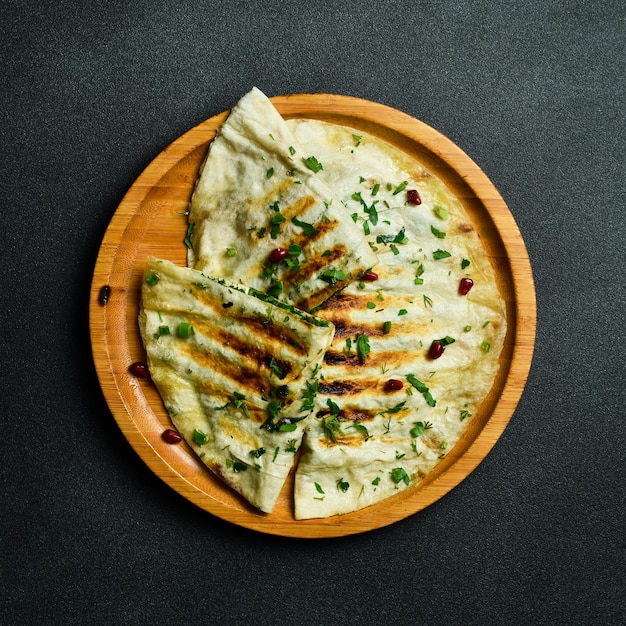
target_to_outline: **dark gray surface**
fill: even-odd
[[[416,624],[616,624],[625,622],[625,331],[625,12],[623,2],[541,1],[510,3],[478,1],[265,3],[252,1],[169,3],[145,0],[140,2],[1,2],[2,126],[0,272],[2,423],[0,623],[112,624],[116,623],[307,624],[329,623]],[[160,150],[189,128],[232,105],[254,84],[270,95],[305,92],[349,94],[388,104],[422,120],[453,139],[481,166],[503,194],[524,236],[535,272],[539,322],[536,351],[527,389],[507,430],[486,460],[456,489],[422,513],[380,531],[337,540],[284,540],[240,529],[196,509],[152,475],[121,436],[98,387],[90,354],[87,317],[88,290],[99,243],[123,193]]]

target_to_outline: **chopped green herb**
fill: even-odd
[[[460,420],[462,421],[473,416],[472,415],[468,410],[464,409],[463,409],[461,410],[460,411]]]
[[[255,458],[259,458],[266,453],[266,452],[265,448],[261,447],[259,449],[250,451],[250,455]]]
[[[451,253],[447,251],[439,249],[433,252],[433,259],[435,260],[439,260],[450,257]]]
[[[470,265],[470,261],[469,260],[464,258],[461,262],[461,269],[465,269],[466,268]]]
[[[428,387],[424,383],[419,380],[412,374],[408,374],[406,378],[409,383],[419,392],[421,393],[429,406],[434,407],[436,403],[429,391]]]
[[[388,334],[390,333],[392,321],[385,321],[383,325],[383,334],[387,335]]]
[[[272,239],[276,239],[280,228],[281,223],[285,222],[285,218],[282,214],[278,213],[272,217],[271,222],[271,226],[270,235]]]
[[[322,164],[317,160],[315,156],[311,156],[303,159],[303,161],[307,168],[308,168],[315,173],[319,172],[319,171],[323,170]]]
[[[236,248],[232,247],[230,247],[226,249],[226,253],[228,257],[233,257],[237,255],[237,251]]]
[[[289,152],[292,157],[294,155],[296,151],[294,147],[293,146],[289,146]]]
[[[380,188],[380,184],[378,183],[376,183],[372,189],[371,194],[372,196],[376,196]]]
[[[178,330],[178,336],[182,338],[186,339],[195,334],[195,330],[191,324],[186,322],[180,322]]]
[[[348,490],[350,486],[348,482],[344,481],[343,482],[343,478],[341,478],[337,480],[337,488],[345,494]]]
[[[195,429],[192,436],[195,443],[199,445],[203,445],[209,441],[209,435],[197,429]]]
[[[360,361],[364,361],[370,351],[369,340],[367,336],[359,332],[356,336],[356,340],[357,354]]]
[[[376,477],[372,482],[371,484],[375,486],[377,486],[378,485],[380,481],[380,477]]]
[[[352,134],[352,138],[356,147],[358,147],[359,146],[362,139],[362,136],[354,134]]]
[[[325,493],[323,489],[319,483],[316,482],[314,483],[316,491],[321,494],[325,494]]]
[[[266,173],[266,177],[269,178],[270,178],[273,176],[274,172],[274,168],[269,168]]]
[[[295,217],[291,220],[293,224],[302,228],[305,235],[311,237],[317,235],[318,231],[313,225],[302,221]]]
[[[443,239],[446,237],[446,233],[437,229],[437,228],[432,225],[431,226],[430,228],[433,235],[434,235],[438,238]]]
[[[149,273],[146,277],[146,283],[151,286],[154,286],[159,282],[160,278],[157,274],[153,273]]]
[[[400,184],[399,184],[393,192],[393,195],[396,195],[403,191],[407,187],[408,183],[408,181],[404,181]]]
[[[423,301],[425,306],[431,308],[432,308],[433,303],[432,299],[428,296],[424,294],[423,297]]]
[[[188,226],[185,238],[184,237],[184,242],[187,248],[192,249],[193,249],[193,244],[191,239],[195,224],[196,223],[190,223]]]
[[[334,286],[338,281],[344,281],[348,278],[346,273],[342,270],[340,270],[329,268],[322,273],[319,277],[322,280]]]
[[[391,471],[391,477],[394,483],[398,484],[403,481],[407,486],[410,481],[409,477],[406,471],[402,468],[396,468]]]
[[[376,308],[376,304],[374,302],[368,301],[366,305],[368,309],[374,309]]]
[[[159,336],[166,335],[171,335],[169,326],[165,325],[161,325],[158,329],[158,334]]]
[[[464,331],[466,332],[470,332],[472,328],[471,325],[467,325],[464,327]]]
[[[248,465],[242,462],[238,461],[234,461],[233,464],[233,471],[236,473],[242,472],[247,470],[248,469]]]
[[[403,316],[407,314],[408,313],[407,309],[406,309],[403,308],[398,311],[398,316]]]
[[[485,341],[481,343],[481,350],[487,353],[489,352],[491,348],[491,344]]]
[[[448,217],[448,211],[444,208],[439,205],[434,206],[434,211],[437,216],[442,219],[447,219]]]

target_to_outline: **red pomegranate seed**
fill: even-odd
[[[431,345],[428,354],[431,359],[436,359],[442,356],[444,351],[444,347],[441,341],[434,340]]]
[[[173,444],[180,443],[184,438],[176,431],[172,429],[166,429],[162,434],[162,438],[168,443]]]
[[[269,257],[271,262],[275,263],[279,262],[288,256],[288,250],[283,248],[276,248],[270,253]]]
[[[149,377],[148,369],[145,363],[141,362],[135,362],[130,365],[129,369],[132,374],[139,378],[146,379]]]
[[[369,281],[372,282],[378,280],[378,274],[372,271],[367,271],[361,276],[361,280],[365,281]]]
[[[385,386],[385,390],[388,391],[397,391],[402,389],[404,385],[402,381],[400,380],[394,379],[390,379],[386,382]]]
[[[407,197],[409,202],[414,205],[420,205],[421,203],[421,199],[417,190],[415,189],[411,189],[407,191]]]
[[[472,279],[468,278],[463,278],[460,280],[459,289],[459,294],[462,295],[467,295],[472,288],[473,287],[473,283]]]

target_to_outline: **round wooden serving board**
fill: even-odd
[[[309,94],[277,96],[271,100],[284,118],[312,118],[343,125],[378,136],[416,158],[447,184],[463,203],[485,245],[496,270],[499,287],[507,303],[508,329],[499,375],[489,395],[454,448],[422,483],[381,503],[356,512],[327,519],[296,521],[292,511],[293,472],[272,514],[259,513],[212,475],[184,443],[173,446],[163,441],[160,434],[171,425],[154,384],[129,374],[129,364],[145,359],[137,321],[142,272],[147,255],[154,255],[186,266],[185,238],[187,223],[185,213],[201,163],[217,129],[228,116],[228,110],[188,131],[158,155],[132,186],[115,213],[106,232],[95,267],[90,296],[90,326],[93,357],[103,393],[117,423],[135,451],[160,478],[193,503],[216,516],[240,526],[275,535],[306,538],[346,536],[379,528],[414,514],[442,497],[471,473],[492,448],[509,421],[522,394],[531,363],[536,329],[536,303],[532,273],[526,248],[513,217],[497,190],[476,164],[451,141],[427,125],[399,111],[377,103],[346,96]],[[111,288],[107,305],[99,303],[99,291],[105,285]]]

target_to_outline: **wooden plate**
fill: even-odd
[[[382,138],[413,156],[443,180],[463,202],[493,261],[501,291],[507,301],[508,329],[499,375],[493,388],[456,446],[419,486],[360,511],[327,519],[296,521],[293,516],[293,474],[284,489],[272,515],[257,512],[211,474],[185,444],[169,445],[160,436],[171,425],[154,385],[129,374],[128,365],[145,358],[137,324],[138,306],[142,273],[146,257],[151,254],[185,266],[186,211],[198,170],[217,129],[228,116],[228,110],[188,131],[157,156],[128,191],[112,219],[104,237],[96,264],[90,294],[90,328],[94,361],[102,389],[112,413],[125,436],[142,459],[166,483],[196,505],[218,517],[244,527],[271,534],[306,538],[343,536],[379,528],[414,514],[442,497],[473,471],[493,446],[508,423],[521,396],[531,364],[536,328],[536,307],[534,286],[528,255],[516,224],[502,197],[478,166],[458,147],[431,127],[397,110],[373,102],[346,96],[305,94],[274,97],[272,101],[284,118],[312,118],[352,127]],[[110,286],[109,302],[104,306],[98,301],[102,286]]]

